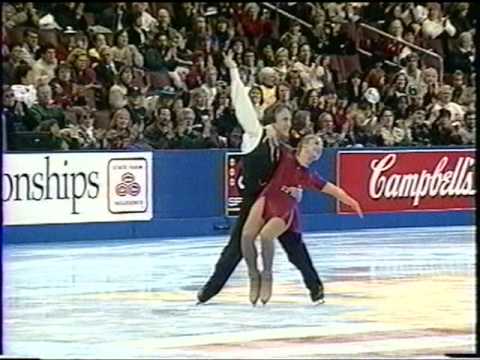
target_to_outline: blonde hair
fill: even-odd
[[[297,153],[300,153],[304,146],[305,146],[314,140],[318,140],[323,148],[324,144],[323,145],[323,140],[319,135],[313,134],[308,134],[303,137],[298,144],[296,149]]]
[[[110,128],[116,128],[117,126],[117,120],[119,116],[123,115],[128,116],[130,123],[131,126],[131,119],[130,114],[128,110],[124,108],[118,110],[113,113],[112,118],[110,124]]]

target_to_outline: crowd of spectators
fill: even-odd
[[[260,118],[266,123],[277,105],[289,105],[293,114],[291,135],[293,144],[304,134],[320,133],[327,147],[416,146],[474,144],[476,118],[475,97],[475,22],[471,3],[277,3],[281,9],[311,24],[311,29],[256,3],[146,3],[142,2],[54,3],[4,3],[2,7],[2,78],[3,87],[2,128],[4,150],[22,150],[34,145],[28,139],[37,134],[41,143],[51,149],[167,149],[240,148],[243,132],[237,121],[229,90],[229,73],[223,62],[223,54],[231,48],[241,76]],[[361,36],[361,22],[443,56],[444,70],[432,63],[432,58],[412,47],[385,37]],[[355,66],[343,61],[356,58]]]

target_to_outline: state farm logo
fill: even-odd
[[[395,169],[397,162],[397,154],[390,154],[382,158],[374,160],[369,164],[372,171],[371,175],[369,179],[368,190],[369,196],[373,199],[377,199],[384,198],[389,199],[410,198],[414,207],[418,206],[423,198],[429,197],[433,198],[438,196],[443,197],[448,197],[471,196],[475,195],[474,182],[474,170],[475,158],[468,156],[458,158],[453,165],[449,167],[454,170],[446,170],[449,160],[447,156],[443,157],[436,163],[432,172],[426,169],[410,173],[400,174],[393,172],[386,174],[390,169]]]
[[[122,197],[128,195],[133,196],[137,196],[141,191],[141,187],[139,183],[135,182],[135,177],[132,173],[128,172],[124,174],[121,177],[122,182],[118,184],[115,188],[115,192],[117,195]]]
[[[145,158],[126,158],[118,159],[109,160],[108,171],[108,208],[111,213],[120,214],[140,212],[146,212],[148,208],[148,198],[149,194],[148,177],[148,164]]]

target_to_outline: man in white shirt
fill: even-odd
[[[40,80],[46,80],[46,82],[50,82],[55,76],[55,71],[57,67],[58,63],[56,56],[56,48],[50,45],[41,49],[41,58],[35,62],[32,68],[33,78],[36,83]]]

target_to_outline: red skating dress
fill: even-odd
[[[263,219],[267,221],[272,218],[277,217],[281,218],[288,224],[291,219],[292,221],[289,231],[299,232],[298,208],[298,204],[295,198],[281,190],[283,186],[300,187],[309,190],[316,190],[321,191],[327,182],[327,181],[314,172],[303,166],[298,162],[294,154],[282,148],[280,162],[270,182],[262,192],[259,197],[265,197],[265,204],[263,214]]]

